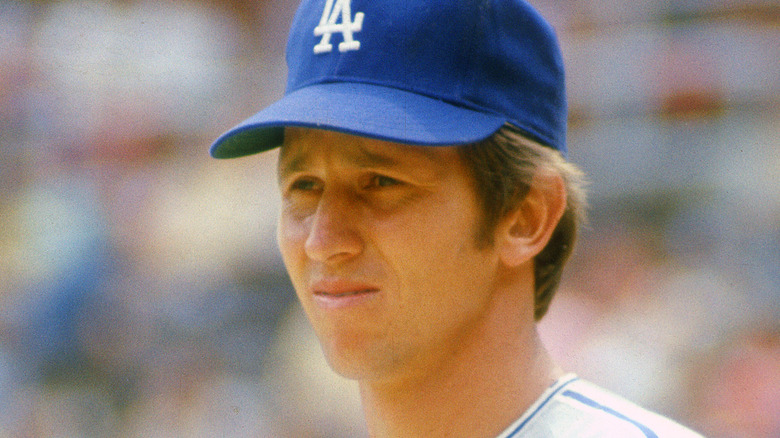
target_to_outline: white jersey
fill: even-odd
[[[532,437],[569,438],[608,438],[618,437],[626,438],[702,438],[698,434],[664,417],[646,410],[589,382],[580,379],[571,373],[560,379],[548,389],[520,418],[496,438],[528,438]]]

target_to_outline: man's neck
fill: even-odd
[[[362,401],[371,438],[400,437],[408,438],[465,437],[494,438],[525,412],[542,393],[563,373],[553,362],[541,344],[534,325],[523,327],[512,321],[502,321],[499,315],[459,343],[459,347],[433,371],[388,382],[360,382]]]

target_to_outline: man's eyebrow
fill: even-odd
[[[392,153],[385,153],[373,151],[363,146],[358,146],[353,153],[347,154],[350,160],[359,167],[369,168],[372,167],[392,167],[401,165],[406,163],[413,164],[417,162],[416,160],[405,162],[397,158],[401,154],[411,157],[418,157],[435,162],[435,155],[433,151],[426,147],[414,147],[414,151],[410,145],[408,150],[399,150]]]
[[[423,160],[436,161],[437,157],[432,147],[417,147],[409,146],[409,150],[400,150],[389,153],[371,150],[363,145],[358,145],[353,148],[349,148],[345,155],[348,162],[360,168],[387,168],[405,165],[413,166],[420,162],[416,160],[405,161],[400,159],[400,155],[403,154],[408,157],[418,157]],[[283,178],[287,175],[304,170],[309,160],[308,154],[302,150],[288,154],[282,153],[279,160],[278,173],[279,178]]]
[[[399,160],[389,155],[371,151],[361,146],[356,148],[347,155],[350,161],[351,162],[359,167],[390,167],[398,164]]]
[[[287,158],[284,154],[280,155],[278,167],[278,176],[281,180],[285,176],[295,172],[301,171],[304,167],[304,164],[306,160],[305,154],[300,153],[291,158]]]

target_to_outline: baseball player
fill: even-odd
[[[330,366],[341,375],[358,380],[368,430],[372,437],[684,437],[700,436],[560,369],[549,356],[537,335],[536,324],[546,312],[575,241],[584,203],[580,172],[565,159],[567,109],[562,59],[552,27],[523,0],[303,0],[293,21],[287,47],[288,79],[284,97],[219,137],[210,151],[217,158],[239,157],[279,147],[278,182],[282,200],[278,226],[278,241],[283,260],[303,309],[314,328]]]

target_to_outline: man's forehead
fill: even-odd
[[[442,152],[452,147],[438,147],[420,146],[397,143],[328,130],[295,127],[285,129],[284,141],[280,155],[280,165],[289,170],[293,170],[305,164],[316,156],[322,154],[327,151],[350,163],[360,167],[384,167],[421,164],[428,162],[436,163],[442,160]]]

